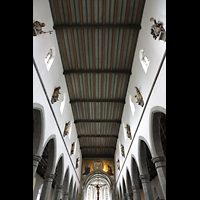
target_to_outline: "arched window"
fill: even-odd
[[[132,97],[129,93],[129,102],[132,114],[134,117],[135,109],[134,104],[132,98]]]
[[[53,47],[51,47],[45,58],[45,63],[47,67],[48,72],[49,71],[54,60],[55,56],[55,48]]]
[[[145,73],[146,73],[149,66],[150,61],[149,60],[145,54],[144,50],[141,49],[139,52],[139,59]]]
[[[60,106],[60,111],[62,115],[64,109],[66,97],[66,94],[64,92],[63,96]]]

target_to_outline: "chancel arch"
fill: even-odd
[[[82,199],[83,200],[88,200],[86,193],[88,189],[88,187],[91,187],[92,195],[93,196],[97,198],[98,194],[97,194],[99,191],[99,196],[102,196],[103,193],[104,197],[107,195],[108,196],[108,200],[112,199],[115,193],[114,181],[110,178],[108,174],[102,170],[98,169],[91,171],[85,178],[84,178],[80,184],[82,189],[82,195],[81,193]],[[97,186],[97,184],[99,188],[100,187],[98,191]],[[100,189],[104,188],[104,191]]]

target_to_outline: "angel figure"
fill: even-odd
[[[155,24],[151,26],[151,34],[152,34],[154,39],[156,40],[162,30],[163,31],[165,32],[165,29],[163,27],[163,22],[158,21],[157,23],[155,19],[156,18],[151,17],[150,20],[151,21],[155,22],[153,23]]]
[[[76,168],[78,168],[80,159],[79,156],[76,160]]]
[[[74,152],[75,144],[75,142],[73,142],[71,148],[71,156]]]
[[[62,93],[58,92],[60,91],[58,90],[62,88],[60,86],[56,88],[55,87],[54,92],[52,96],[51,102],[52,104],[57,101],[59,101],[58,97],[60,96],[58,95]]]
[[[135,86],[137,94],[136,96],[135,94],[135,98],[137,98],[136,104],[137,102],[139,106],[140,105],[142,108],[144,105],[143,98],[138,88],[136,87]]]
[[[124,147],[121,143],[121,154],[124,158],[125,156],[124,151]]]
[[[70,121],[67,123],[66,123],[63,136],[65,137],[69,132],[70,125]]]
[[[119,159],[116,161],[118,170],[120,170],[120,164]]]
[[[127,136],[131,141],[132,137],[131,134],[130,127],[127,123],[126,126],[127,127],[125,127],[127,131]]]
[[[38,21],[35,21],[33,24],[33,29],[35,30],[36,34],[36,35],[50,33],[50,34],[54,31],[50,31],[46,32],[42,31],[42,27],[45,27],[45,23],[42,23]]]

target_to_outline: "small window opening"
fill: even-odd
[[[55,56],[55,50],[52,46],[52,49],[51,47],[45,58],[45,63],[47,67],[48,72],[49,71],[54,60]]]
[[[132,97],[129,93],[129,102],[132,114],[134,117],[135,109],[134,104],[132,98]]]
[[[60,105],[60,111],[62,115],[64,109],[66,97],[66,94],[64,92],[63,97],[63,98]]]
[[[142,66],[145,73],[146,73],[149,66],[150,61],[149,60],[145,54],[144,50],[141,49],[139,53],[139,56],[140,62]]]

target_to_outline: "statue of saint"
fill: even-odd
[[[69,132],[70,122],[70,121],[67,123],[66,123],[63,136],[65,137]]]
[[[116,161],[118,170],[120,170],[120,164],[119,159]]]
[[[163,27],[163,22],[158,21],[157,23],[156,20],[152,17],[151,16],[150,21],[153,21],[154,23],[155,24],[151,26],[151,34],[152,34],[154,39],[156,40],[162,30],[163,31],[165,32],[165,29]]]
[[[58,95],[62,93],[58,92],[60,91],[58,90],[62,88],[60,86],[56,88],[55,87],[54,92],[52,96],[51,102],[52,104],[57,101],[59,101],[58,97],[60,96]]]
[[[75,142],[73,142],[71,148],[71,156],[74,152],[75,144]]]
[[[130,128],[131,127],[127,124],[126,123],[126,127],[125,127],[127,131],[127,137],[130,139],[132,139]]]
[[[37,34],[37,35],[42,34],[50,33],[50,34],[54,31],[50,31],[46,32],[42,31],[42,27],[45,27],[45,23],[42,23],[38,21],[35,21],[33,24],[33,28],[34,28]]]
[[[124,147],[121,143],[121,154],[124,158],[125,156],[124,151]]]
[[[136,96],[135,94],[135,98],[137,98],[136,104],[137,102],[138,104],[138,106],[139,104],[142,108],[144,104],[142,95],[141,94],[138,88],[136,87],[135,86],[137,94]]]

